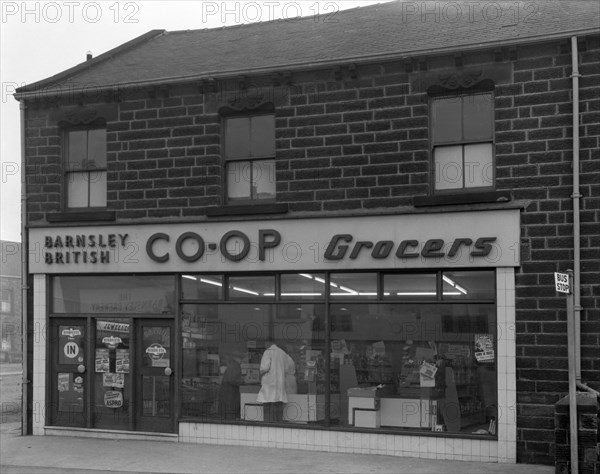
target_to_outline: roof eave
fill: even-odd
[[[65,80],[74,75],[86,69],[93,67],[98,64],[114,57],[117,55],[134,48],[147,41],[166,32],[164,30],[160,30],[152,30],[102,54],[79,64],[50,77],[16,89],[15,98],[18,100],[31,92],[39,92],[39,90]]]

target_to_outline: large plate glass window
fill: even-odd
[[[67,208],[106,208],[107,181],[106,134],[106,128],[97,128],[95,129],[83,129],[69,130],[65,132],[65,181],[67,196]]]
[[[493,270],[450,270],[425,272],[305,272],[268,275],[185,275],[182,279],[184,297],[181,308],[182,353],[181,410],[182,417],[223,421],[270,422],[268,407],[259,397],[263,380],[260,369],[270,339],[294,361],[282,382],[287,394],[282,417],[277,422],[333,425],[347,429],[420,430],[495,436],[497,414],[497,350],[495,278]]]
[[[494,184],[493,149],[493,133],[494,97],[492,92],[476,93],[432,98],[432,122],[434,185],[435,191],[451,191],[482,188],[492,188]]]
[[[224,141],[227,202],[232,203],[247,201],[270,200],[275,200],[275,118],[273,114],[265,115],[233,117],[228,117],[224,119],[225,136]]]

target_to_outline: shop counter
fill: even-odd
[[[284,404],[283,413],[283,420],[287,422],[304,423],[319,421],[325,419],[325,394],[288,394],[288,402]],[[240,393],[241,416],[243,420],[250,421],[264,421],[263,410],[262,404],[256,401],[258,391],[249,393]],[[330,394],[331,416],[333,419],[338,417],[340,398],[339,394]]]
[[[348,389],[348,414],[349,424],[359,427],[386,427],[431,428],[435,422],[434,419],[437,414],[437,400],[421,397],[415,398],[389,395],[373,389]]]

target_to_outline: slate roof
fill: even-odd
[[[399,58],[519,43],[600,31],[600,2],[596,0],[540,0],[533,2],[532,1],[456,2],[395,1],[341,11],[332,18],[307,17],[292,21],[281,20],[210,29],[167,32],[163,30],[154,30],[95,58],[49,78],[18,89],[16,96],[42,90],[47,93],[57,90],[76,90],[91,86],[101,88],[138,84],[148,84],[274,71],[389,58]],[[428,14],[419,11],[426,7]]]

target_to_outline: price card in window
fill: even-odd
[[[486,363],[493,362],[495,358],[494,348],[493,341],[493,336],[490,334],[475,334],[475,357],[478,362]]]

